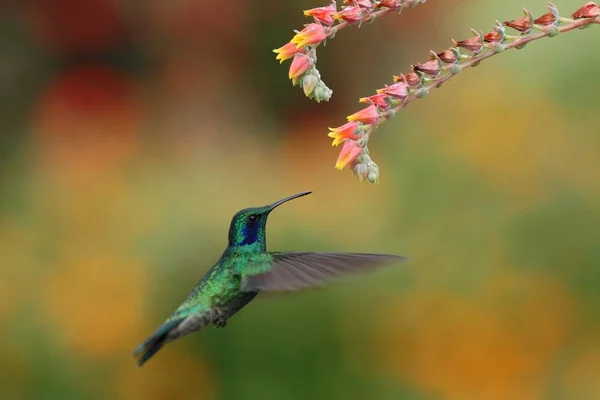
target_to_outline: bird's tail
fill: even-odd
[[[133,351],[133,355],[137,358],[137,362],[140,367],[161,349],[166,343],[167,337],[171,330],[181,323],[184,319],[176,319],[167,322],[161,326],[149,337]]]

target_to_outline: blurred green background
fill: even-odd
[[[376,131],[369,148],[381,168],[381,185],[359,184],[349,171],[333,169],[338,149],[331,147],[326,127],[342,125],[346,116],[362,107],[356,99],[369,95],[416,62],[426,60],[429,48],[439,51],[470,34],[468,28],[489,29],[494,21],[518,18],[524,5],[538,15],[545,12],[543,0],[469,1],[435,1],[364,27],[344,30],[319,53],[319,69],[335,94],[330,103],[315,104],[287,81],[288,62],[280,66],[271,50],[284,44],[306,22],[301,10],[326,4],[320,1],[240,0],[219,3],[204,1],[57,0],[4,2],[0,9],[0,320],[4,337],[0,344],[0,397],[9,399],[600,399],[600,154],[598,76],[600,32],[598,26],[530,44],[525,50],[507,52],[461,74],[425,99],[414,103]],[[259,298],[220,330],[210,328],[169,345],[139,370],[130,351],[164,320],[223,251],[230,217],[240,208],[261,205],[306,189],[315,193],[279,209],[271,215],[268,232],[270,249],[385,252],[409,255],[411,262],[323,290]],[[583,0],[555,1],[565,17],[584,4]]]

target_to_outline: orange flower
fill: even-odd
[[[306,72],[310,68],[312,64],[311,59],[307,56],[303,54],[295,54],[289,70],[289,79],[294,79],[300,76]]]
[[[374,125],[378,123],[379,119],[379,113],[377,108],[374,104],[369,106],[347,117],[347,121],[354,121],[361,122],[365,124]]]
[[[273,52],[278,54],[276,59],[280,60],[280,63],[290,58],[298,53],[303,53],[307,51],[303,48],[299,48],[293,43],[287,43],[278,49],[274,49]]]
[[[292,38],[291,43],[295,43],[298,49],[304,46],[309,45],[317,44],[323,41],[327,37],[327,33],[325,28],[320,24],[312,23],[307,25],[303,30],[299,32]]]
[[[329,26],[333,24],[334,20],[332,15],[337,10],[333,4],[326,7],[321,7],[313,8],[308,10],[304,10],[304,16],[311,16],[320,22]]]
[[[335,169],[342,170],[346,166],[352,162],[362,153],[362,149],[355,140],[345,140],[344,144],[336,162]]]
[[[600,6],[599,6],[593,2],[588,2],[582,7],[575,11],[571,16],[575,19],[590,18],[597,17],[600,13]]]
[[[345,124],[336,128],[328,128],[331,132],[327,135],[334,139],[331,146],[336,146],[343,142],[345,139],[356,140],[361,136],[356,134],[360,126],[359,122],[349,122]]]
[[[363,14],[363,10],[359,7],[352,6],[348,7],[345,7],[342,11],[338,12],[333,15],[334,19],[343,20],[349,23],[354,23],[362,20]]]

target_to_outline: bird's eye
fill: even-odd
[[[248,217],[248,221],[253,223],[257,221],[258,217],[257,215],[251,215]]]

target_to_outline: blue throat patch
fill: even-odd
[[[242,228],[242,232],[244,236],[244,240],[239,244],[242,245],[248,245],[252,244],[256,242],[258,238],[258,224],[254,224],[250,226],[246,225]]]

